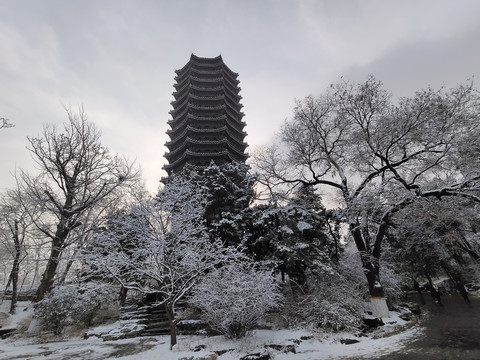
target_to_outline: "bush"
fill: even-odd
[[[190,302],[204,312],[204,319],[215,329],[230,338],[240,338],[246,335],[256,326],[258,319],[271,309],[279,306],[281,298],[277,286],[271,273],[258,270],[249,262],[234,263],[215,270],[206,276],[195,288]]]
[[[294,305],[290,307],[288,316],[292,325],[303,326],[318,328],[335,332],[343,330],[351,330],[358,327],[361,323],[361,317],[363,312],[364,302],[361,293],[358,292],[350,281],[338,273],[324,273],[318,278],[316,273],[317,280],[314,284],[310,284],[308,293],[298,296]]]
[[[330,266],[319,267],[309,274],[307,278],[307,292],[295,297],[290,303],[287,313],[287,317],[291,325],[305,327],[320,328],[324,330],[336,332],[344,330],[354,330],[360,326],[365,308],[365,300],[368,295],[367,283],[356,252],[352,252],[347,249],[343,254],[338,263]]]
[[[75,284],[59,286],[53,289],[43,300],[36,304],[35,311],[35,316],[39,319],[42,330],[53,331],[55,335],[60,335],[65,327],[74,324],[81,324],[86,327],[90,326],[94,317],[103,304],[110,304],[115,301],[116,293],[111,287],[94,283],[86,284]]]

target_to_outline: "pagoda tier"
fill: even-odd
[[[165,144],[169,152],[164,155],[168,162],[164,167],[169,176],[180,171],[187,164],[194,168],[201,168],[209,165],[212,161],[219,165],[232,161],[245,162],[248,157],[245,152],[247,145],[244,141],[246,134],[244,130],[245,124],[242,120],[243,116],[239,83],[237,74],[224,64],[221,55],[214,58],[201,58],[192,54],[190,60],[182,69],[176,70],[174,99],[171,103],[173,108],[170,112],[172,119],[167,122],[171,128],[167,133],[171,140]]]
[[[183,142],[187,139],[191,139],[191,141],[219,141],[224,139],[228,139],[231,143],[235,144],[235,148],[244,149],[249,145],[242,141],[243,137],[239,136],[238,133],[232,132],[227,126],[223,126],[219,128],[212,128],[210,129],[206,128],[200,129],[189,126],[183,131],[177,135],[178,137],[175,142],[171,141],[166,142],[165,145],[169,151],[174,152],[178,147],[177,145],[181,142]]]

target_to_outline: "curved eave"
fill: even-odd
[[[209,81],[205,82],[202,82],[197,79],[191,77],[187,77],[186,80],[179,83],[174,84],[175,91],[171,94],[175,97],[183,96],[183,93],[187,92],[186,88],[190,88],[202,92],[221,91],[228,92],[235,96],[240,96],[239,93],[241,89],[238,85],[230,84],[227,80],[222,78],[222,81],[213,82]],[[209,83],[209,86],[201,86],[206,84],[204,83]],[[216,84],[216,86],[211,86]]]
[[[244,106],[239,101],[239,99],[232,99],[231,94],[223,93],[217,93],[212,95],[196,93],[186,92],[181,96],[174,100],[170,103],[174,109],[178,109],[184,107],[188,103],[202,102],[206,104],[211,103],[216,103],[220,105],[222,103],[226,104],[232,108],[240,110]]]
[[[175,73],[180,73],[184,71],[191,65],[194,63],[201,64],[211,64],[215,65],[219,63],[223,63],[223,59],[222,59],[221,55],[219,55],[213,58],[202,57],[196,56],[196,55],[192,53],[189,60],[181,69],[175,70]]]
[[[203,145],[217,147],[220,145],[227,147],[223,150],[229,150],[241,157],[245,156],[245,150],[246,146],[243,147],[243,149],[238,148],[232,145],[230,139],[225,138],[217,140],[198,140],[188,137],[180,144],[178,144],[174,150],[164,154],[164,157],[168,159],[175,156],[184,151],[192,151],[188,146],[194,145],[198,145],[202,146]]]
[[[173,168],[177,166],[184,160],[188,157],[205,158],[212,158],[217,157],[227,156],[230,158],[230,155],[227,150],[223,150],[219,152],[211,153],[207,153],[195,152],[190,150],[186,150],[184,154],[179,158],[172,163],[164,166],[165,169],[169,168]]]
[[[177,123],[181,123],[180,126],[185,123],[192,120],[194,121],[196,120],[204,122],[211,121],[227,120],[227,114],[223,113],[215,117],[202,117],[194,115],[185,111],[186,114],[185,118],[182,118],[183,113],[174,118],[167,121],[167,124],[171,126],[172,128],[171,130],[167,130],[167,134],[169,132],[174,132],[178,130],[174,125]]]
[[[175,150],[171,151],[168,152],[164,154],[164,157],[168,159],[184,151],[191,151],[188,147],[191,145],[209,145],[214,147],[218,147],[218,145],[225,144],[227,144],[227,139],[223,139],[215,141],[205,140],[195,140],[188,137],[180,144],[176,146],[178,146]]]
[[[212,66],[216,66],[220,65],[226,70],[233,74],[238,75],[238,74],[230,69],[225,63],[221,55],[212,58],[202,57],[197,56],[192,53],[190,58],[188,62],[180,69],[175,70],[175,74],[180,74],[184,72],[194,65],[207,67]]]
[[[240,82],[238,79],[238,74],[231,71],[220,64],[219,63],[218,67],[213,68],[198,68],[192,67],[174,77],[174,80],[179,84],[184,82],[190,77],[198,77],[202,79],[207,79],[216,76],[224,78],[233,84],[237,86]]]
[[[173,141],[169,141],[164,145],[170,144],[173,142],[180,140],[190,133],[200,134],[204,133],[205,134],[213,134],[217,133],[218,134],[227,133],[229,137],[239,144],[239,145],[247,147],[248,146],[243,140],[247,134],[244,130],[240,132],[235,129],[235,135],[226,125],[216,128],[198,128],[188,125],[187,125],[183,131],[179,134],[174,137],[171,136],[177,131],[167,130],[167,136],[168,134]]]
[[[245,122],[238,119],[233,119],[225,114],[215,117],[202,117],[196,116],[192,114],[186,114],[186,118],[178,118],[172,119],[167,121],[167,124],[171,126],[171,129],[167,130],[167,133],[169,136],[179,131],[183,131],[182,129],[185,125],[189,127],[189,123],[197,121],[205,123],[224,121],[232,129],[241,135],[247,135],[243,129],[246,125]]]
[[[203,97],[190,94],[181,100],[181,102],[176,101],[172,101],[173,109],[168,113],[173,114],[176,112],[182,112],[186,109],[190,107],[193,109],[198,109],[203,110],[203,108],[208,109],[216,108],[225,106],[236,112],[240,112],[243,107],[243,103],[235,102],[228,98],[222,95],[217,96],[213,97]]]
[[[187,84],[191,83],[202,84],[220,84],[224,83],[229,87],[233,89],[238,89],[237,93],[240,89],[239,87],[240,81],[237,79],[232,79],[229,77],[223,75],[223,73],[219,73],[217,77],[202,77],[196,76],[192,73],[188,73],[175,81],[174,88],[178,91],[182,88]]]
[[[223,103],[223,104],[211,106],[205,105],[198,105],[191,103],[187,103],[180,107],[175,108],[169,111],[173,118],[181,117],[184,113],[188,113],[190,109],[197,113],[207,112],[209,113],[214,112],[218,112],[218,116],[222,114],[222,113],[226,113],[233,118],[242,118],[245,114],[238,109],[233,108],[228,104]]]
[[[162,168],[168,172],[168,171],[173,169],[177,167],[185,161],[188,157],[197,158],[209,158],[213,160],[213,158],[217,158],[226,157],[231,161],[239,161],[237,157],[231,156],[227,149],[220,152],[212,153],[203,153],[195,152],[187,150],[184,155],[171,164],[165,164]],[[248,159],[248,155],[245,154],[243,162]]]

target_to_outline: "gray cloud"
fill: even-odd
[[[416,1],[331,1],[251,0],[239,1],[215,0],[196,1],[190,0],[165,1],[89,0],[76,1],[48,0],[18,0],[0,3],[0,113],[16,124],[16,128],[0,130],[0,188],[12,186],[11,172],[18,166],[31,167],[26,150],[26,136],[38,134],[44,122],[61,124],[66,118],[61,104],[76,106],[82,103],[89,116],[102,130],[105,144],[113,151],[136,159],[143,168],[149,189],[154,190],[162,174],[163,157],[173,84],[174,70],[183,67],[192,52],[205,57],[221,54],[229,66],[240,74],[248,142],[253,145],[267,142],[285,119],[291,115],[294,99],[320,92],[343,75],[361,81],[369,74],[375,74],[394,94],[407,95],[426,85],[454,85],[473,75],[478,75],[479,51],[477,44],[480,33],[477,18],[480,11],[480,2],[466,0],[459,2],[430,0]]]

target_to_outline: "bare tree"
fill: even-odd
[[[28,229],[32,224],[30,219],[22,207],[17,191],[9,191],[2,196],[0,207],[0,238],[5,248],[11,256],[12,260],[12,265],[6,288],[11,284],[12,288],[11,303],[9,312],[13,315],[15,313],[19,290],[19,280],[20,266],[22,261],[26,256],[25,242],[28,235]]]
[[[118,197],[138,180],[138,172],[131,163],[117,156],[112,156],[106,147],[101,144],[99,131],[94,124],[88,121],[85,113],[81,107],[77,115],[67,109],[68,120],[61,131],[54,125],[45,125],[42,134],[38,137],[29,137],[29,150],[39,172],[34,175],[22,171],[17,178],[18,185],[24,196],[22,200],[24,207],[28,210],[36,228],[51,240],[51,247],[45,271],[36,295],[36,301],[40,301],[53,285],[58,266],[64,250],[72,243],[74,231],[87,221],[87,215],[94,209],[101,209],[107,207],[113,198]]]
[[[363,83],[354,84],[344,81],[332,86],[326,94],[317,98],[309,97],[297,102],[293,119],[285,123],[281,132],[283,147],[274,147],[254,155],[254,164],[263,177],[263,181],[271,189],[280,184],[315,186],[335,192],[338,204],[342,207],[342,218],[348,224],[349,232],[358,249],[368,282],[372,299],[383,298],[384,294],[379,277],[381,246],[392,216],[422,197],[462,196],[477,200],[480,187],[480,170],[477,153],[480,124],[480,103],[478,92],[470,84],[447,91],[443,89],[436,91],[429,88],[410,98],[404,98],[395,103],[380,82],[371,77]]]

